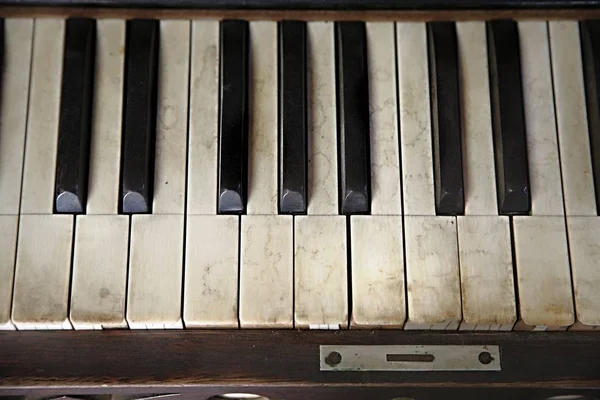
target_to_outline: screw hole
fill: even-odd
[[[478,356],[479,362],[485,365],[490,364],[494,359],[490,353],[486,351],[482,351]]]
[[[330,366],[333,367],[337,365],[341,362],[342,358],[341,354],[338,352],[334,351],[329,354],[325,359],[325,363]]]

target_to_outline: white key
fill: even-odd
[[[210,215],[216,213],[217,183],[218,114],[219,83],[219,21],[196,20],[192,22],[192,29],[189,113],[189,150],[187,201],[187,214],[205,214]]]
[[[371,215],[402,215],[400,179],[396,89],[396,61],[395,52],[389,50],[395,48],[394,27],[393,23],[380,23],[368,22],[366,26],[367,38],[367,59],[369,67],[370,142],[371,164],[371,190],[372,194],[371,209]]]
[[[295,328],[305,328],[317,325],[338,326],[345,329],[348,325],[348,309],[346,247],[346,219],[342,216],[295,216],[295,240]]]
[[[600,326],[600,268],[598,268],[598,260],[600,260],[600,217],[568,217],[567,222],[571,261],[572,275],[574,289],[575,307],[577,311],[577,319],[579,323],[588,326]]]
[[[498,216],[458,216],[458,242],[460,261],[460,271],[463,317],[466,326],[495,325],[505,324],[512,325],[516,322],[516,308],[513,273],[510,230],[508,217]]]
[[[188,101],[189,58],[190,25],[189,21],[164,20],[160,22],[160,44],[157,103],[156,145],[153,209],[153,214],[180,214],[184,213],[186,175],[187,131]]]
[[[19,210],[24,148],[30,73],[31,53],[33,30],[33,19],[6,19],[5,28],[2,83],[0,97],[0,215],[19,215]]]
[[[250,22],[250,67],[249,96],[250,100],[249,119],[248,180],[248,191],[247,214],[278,214],[278,187],[277,183],[278,175],[277,167],[278,159],[278,100],[277,37],[277,22],[270,21]]]
[[[596,206],[587,120],[579,30],[577,21],[549,21],[550,42],[552,54],[552,67],[554,83],[554,92],[563,183],[565,211],[567,216],[596,216]]]
[[[426,28],[425,23],[397,23],[398,81],[402,167],[402,176],[404,211],[404,215],[435,215],[435,203],[433,178],[432,139],[429,90],[429,79]]]
[[[18,216],[4,216],[0,215],[0,330],[5,330],[14,329],[11,319],[11,305],[12,301],[15,264],[15,255],[18,221]]]
[[[184,319],[186,328],[238,328],[238,241],[239,217],[222,215],[216,216],[191,216],[187,218],[184,303]]]
[[[309,199],[307,211],[309,215],[338,215],[337,169],[336,86],[334,51],[335,53],[333,23],[329,22],[311,22],[307,24],[308,56],[308,122],[308,187]]]
[[[245,328],[293,328],[293,220],[292,216],[277,215],[269,216],[248,216],[241,217],[240,276],[240,290],[239,309],[240,327]]]
[[[532,215],[547,215],[560,216],[564,215],[562,190],[553,97],[551,64],[550,59],[548,36],[546,22],[518,22],[520,44],[521,70],[522,79],[524,110],[527,141],[527,155],[529,167],[530,191],[532,199],[531,208]]]
[[[182,267],[184,244],[183,231],[184,215],[133,215],[131,223],[130,248],[127,305],[127,320],[131,329],[165,329],[182,327],[181,311]]]
[[[20,218],[12,313],[12,320],[17,329],[72,329],[68,318],[69,288],[70,281],[73,226],[73,215],[22,215]]]
[[[351,216],[351,240],[352,298],[351,327],[370,328],[391,327],[402,327],[406,319],[403,245],[402,220],[401,216]]]
[[[87,206],[86,210],[87,214],[117,214],[118,210],[119,198],[122,118],[116,117],[122,115],[124,74],[125,22],[121,20],[98,20],[96,24],[97,33],[96,38],[96,60],[92,130],[90,146],[90,165]]]
[[[408,315],[407,327],[413,324],[428,324],[435,325],[432,329],[445,329],[451,322],[461,322],[461,302],[459,265],[457,245],[456,218],[451,217],[406,216],[404,220],[405,234],[406,270]]]
[[[491,118],[488,63],[486,32],[485,22],[460,22],[456,23],[459,57],[460,79],[462,86],[463,140],[463,166],[465,197],[465,215],[497,215],[497,201]]]
[[[122,215],[89,215],[85,216],[77,216],[76,223],[71,291],[70,318],[72,324],[75,329],[94,329],[127,327],[125,316],[125,307],[127,280],[127,262],[129,234],[129,217]]]
[[[21,201],[21,214],[51,214],[53,210],[55,175],[57,150],[60,95],[64,44],[64,19],[36,19],[35,25],[29,99],[29,105],[26,144]]]
[[[574,320],[573,301],[571,289],[571,279],[565,229],[565,221],[563,217],[522,216],[513,218],[515,255],[519,298],[520,317],[523,325],[531,327],[542,326],[563,327],[572,324]]]
[[[532,215],[540,217],[514,218],[514,241],[517,264],[517,279],[522,323],[518,324],[520,329],[527,325],[537,329],[544,329],[548,326],[559,327],[572,324],[572,294],[566,232],[563,217],[564,213],[553,98],[551,65],[546,22],[520,22],[518,26],[521,46],[521,58],[525,120],[527,135],[529,172],[532,202]]]

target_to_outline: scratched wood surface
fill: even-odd
[[[413,395],[417,389],[439,394],[436,390],[442,388],[460,389],[467,393],[474,391],[481,395],[483,390],[496,390],[509,398],[526,398],[513,390],[521,389],[533,399],[542,398],[540,393],[581,394],[588,390],[600,391],[600,339],[597,334],[580,332],[526,333],[443,333],[353,330],[333,332],[320,331],[263,330],[113,331],[60,332],[0,332],[0,395],[34,394],[171,393],[196,393],[201,400],[217,394],[236,392],[257,393],[271,398],[300,399],[353,398],[388,399]],[[360,372],[346,372],[324,373],[319,371],[319,344],[373,345],[380,344],[493,344],[501,346],[501,372]],[[474,394],[462,398],[475,398]]]

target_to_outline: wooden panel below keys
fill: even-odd
[[[77,216],[74,249],[70,312],[70,319],[75,329],[88,329],[119,328],[128,326],[125,317],[125,306],[127,279],[127,265],[129,230],[129,217],[120,215]]]
[[[548,217],[527,216],[513,218],[515,256],[519,297],[520,321],[516,327],[518,329],[529,329],[544,330],[548,328],[559,328],[571,325],[574,321],[573,301],[565,225],[564,217]]]
[[[13,290],[13,284],[15,260],[15,253],[17,238],[18,216],[0,216],[0,330],[9,329],[15,329],[10,319]]]
[[[300,328],[323,329],[336,329],[348,327],[348,314],[346,246],[346,218],[341,216],[298,216],[294,218],[295,242],[295,327]]]
[[[65,215],[24,215],[20,217],[12,315],[12,321],[18,329],[70,329],[71,325],[68,319],[68,303],[72,246],[73,226],[73,216]]]
[[[352,317],[350,323],[351,327],[364,328],[395,328],[402,327],[406,319],[404,287],[404,260],[402,226],[402,216],[351,216],[351,251]]]
[[[211,216],[189,215],[187,218],[184,303],[184,319],[186,328],[238,328],[238,242],[239,216]]]
[[[271,216],[256,216],[243,216],[241,224],[239,312],[240,324],[241,328],[293,328],[293,220],[291,216]]]
[[[405,216],[405,229],[406,273],[407,289],[408,319],[406,329],[416,328],[421,329],[430,325],[434,329],[444,329],[448,326],[452,327],[461,320],[461,306],[459,266],[455,217]]]
[[[468,325],[476,329],[475,325],[502,325],[497,327],[506,329],[512,327],[516,321],[516,309],[512,260],[510,229],[508,217],[498,216],[458,216],[457,220],[458,226],[458,243],[460,259],[460,272],[463,314],[463,322],[461,329]]]
[[[127,300],[127,318],[130,328],[139,329],[158,329],[182,328],[181,305],[183,247],[183,215],[136,215],[132,217],[131,230],[129,268],[129,278]]]

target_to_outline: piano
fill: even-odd
[[[422,1],[234,1],[3,0],[0,15],[0,395],[39,398],[136,399],[169,397],[203,399],[482,399],[600,399],[600,9],[597,1]]]

